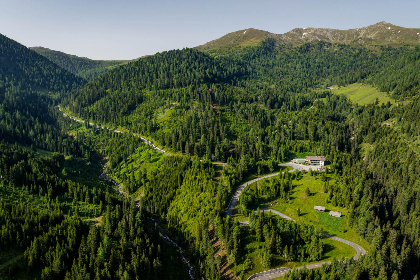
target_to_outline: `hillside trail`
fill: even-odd
[[[23,253],[19,255],[6,262],[1,265],[0,266],[0,271],[4,270],[5,269],[12,264],[22,258],[23,258],[24,254],[25,253]],[[1,272],[0,275],[1,277]]]
[[[134,136],[139,138],[150,147],[159,152],[166,155],[170,156],[171,154],[161,149],[156,146],[149,140],[138,134],[134,133],[128,132]],[[116,130],[102,126],[97,125],[94,123],[89,122],[89,125],[94,126],[98,128],[103,129],[117,133],[125,133],[122,131]],[[81,123],[85,123],[86,122],[80,119],[77,119],[73,117],[66,114],[65,113],[61,108],[62,107],[58,106],[59,111],[63,114],[63,116],[71,119],[77,122]]]
[[[233,209],[234,209],[241,193],[247,186],[253,183],[267,178],[276,176],[285,172],[280,172],[271,174],[254,179],[247,182],[238,187],[238,188],[231,200],[229,204],[228,208],[226,212],[226,216],[232,216]],[[262,280],[266,280],[276,278],[283,276],[288,271],[292,269],[288,267],[280,267],[275,269],[262,272],[251,275],[247,280],[257,279]],[[345,244],[355,249],[356,255],[352,258],[356,260],[362,255],[366,255],[366,250],[359,245],[350,241],[331,235],[327,233],[323,233],[324,237],[333,239],[337,241]],[[283,218],[291,221],[296,222],[295,220],[288,216],[282,213],[275,210],[269,209],[263,209],[259,211],[268,212],[277,215]],[[313,269],[321,267],[323,264],[332,263],[329,261],[324,262],[320,262],[307,265],[295,268],[296,269],[302,269],[305,267],[308,269]],[[294,168],[294,169],[288,172],[292,172],[296,170],[293,166],[287,164],[283,164],[283,166],[290,166]],[[244,221],[239,224],[245,225],[249,224],[249,221]]]

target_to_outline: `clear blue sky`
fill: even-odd
[[[200,45],[234,31],[252,27],[275,33],[284,33],[296,27],[320,27],[346,29],[361,27],[384,21],[400,26],[420,28],[420,1],[359,0],[276,0],[242,1],[220,0],[195,1],[189,0],[57,0],[0,0],[0,33],[27,46],[40,46],[94,59],[131,59],[161,51]]]

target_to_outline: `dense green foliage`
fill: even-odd
[[[343,121],[352,106],[342,98],[332,96],[327,92],[310,90],[334,84],[347,84],[365,80],[381,87],[386,87],[379,71],[388,67],[396,56],[402,61],[413,61],[406,58],[414,55],[419,50],[411,48],[374,50],[320,42],[307,44],[297,48],[276,47],[273,41],[267,40],[260,47],[250,48],[245,54],[213,57],[191,50],[172,51],[145,58],[109,73],[70,94],[64,103],[72,113],[95,122],[127,127],[132,131],[151,137],[167,148],[189,154],[225,161],[231,156],[237,161],[246,154],[257,161],[270,159],[281,161],[285,160],[295,144],[285,141],[307,140],[318,141],[345,151],[347,144],[346,125]],[[403,88],[416,88],[415,79],[410,78],[405,87],[393,92],[396,97],[409,94]],[[323,154],[329,154],[328,148],[322,147]],[[327,102],[319,102],[321,98],[327,98]],[[316,109],[310,110],[314,105],[318,105]]]
[[[292,189],[292,178],[289,179],[289,173],[281,174],[279,178],[274,178],[268,182],[257,182],[250,185],[242,192],[240,197],[239,204],[239,211],[247,216],[248,216],[248,209],[257,207],[266,201],[269,201],[277,197],[279,197],[284,200],[288,200],[290,196],[290,192]],[[295,174],[291,175],[294,179]]]

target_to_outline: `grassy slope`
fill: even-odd
[[[227,34],[222,37],[202,45],[195,47],[201,51],[206,51],[216,49],[230,48],[237,47],[241,47],[256,46],[260,44],[263,40],[267,39],[270,33],[265,31],[260,30],[251,28],[245,30],[241,30]]]
[[[134,153],[128,157],[126,162],[127,166],[126,167],[124,162],[120,162],[120,171],[121,175],[124,174],[128,177],[131,177],[133,172],[133,177],[137,180],[139,180],[141,174],[148,174],[157,171],[164,157],[164,155],[145,145],[141,145],[140,147],[136,149]],[[143,187],[140,187],[134,194],[134,198],[138,199],[142,196],[144,191]],[[119,181],[117,177],[113,176],[112,177],[114,180],[123,185],[123,183]]]
[[[332,93],[341,95],[340,94],[344,95],[349,98],[352,102],[360,105],[364,105],[368,104],[373,103],[378,99],[380,104],[389,102],[393,103],[393,100],[385,93],[380,91],[372,86],[363,84],[355,83],[345,87],[341,87],[336,90],[337,86],[333,86],[334,90],[332,90]]]
[[[358,236],[354,229],[350,228],[347,223],[347,218],[348,210],[334,205],[328,201],[328,193],[323,193],[323,188],[324,182],[322,182],[320,176],[315,176],[311,177],[307,172],[300,180],[294,180],[293,182],[294,188],[292,192],[290,201],[286,202],[279,200],[275,200],[261,207],[268,207],[281,212],[295,219],[296,221],[313,225],[330,234],[339,236],[340,237],[356,243],[367,249],[369,248],[368,242]],[[340,218],[330,217],[328,211],[337,211],[341,212],[343,216]],[[327,212],[322,213],[313,211],[315,205],[321,206],[325,206]],[[307,198],[305,192],[306,188],[310,189],[311,195]],[[301,216],[298,217],[296,210],[298,207],[301,211]],[[335,182],[333,178],[330,178],[329,185],[333,185]],[[274,205],[271,207],[270,204]]]

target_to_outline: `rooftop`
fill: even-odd
[[[306,159],[308,161],[325,161],[325,157],[323,156],[307,156]]]

